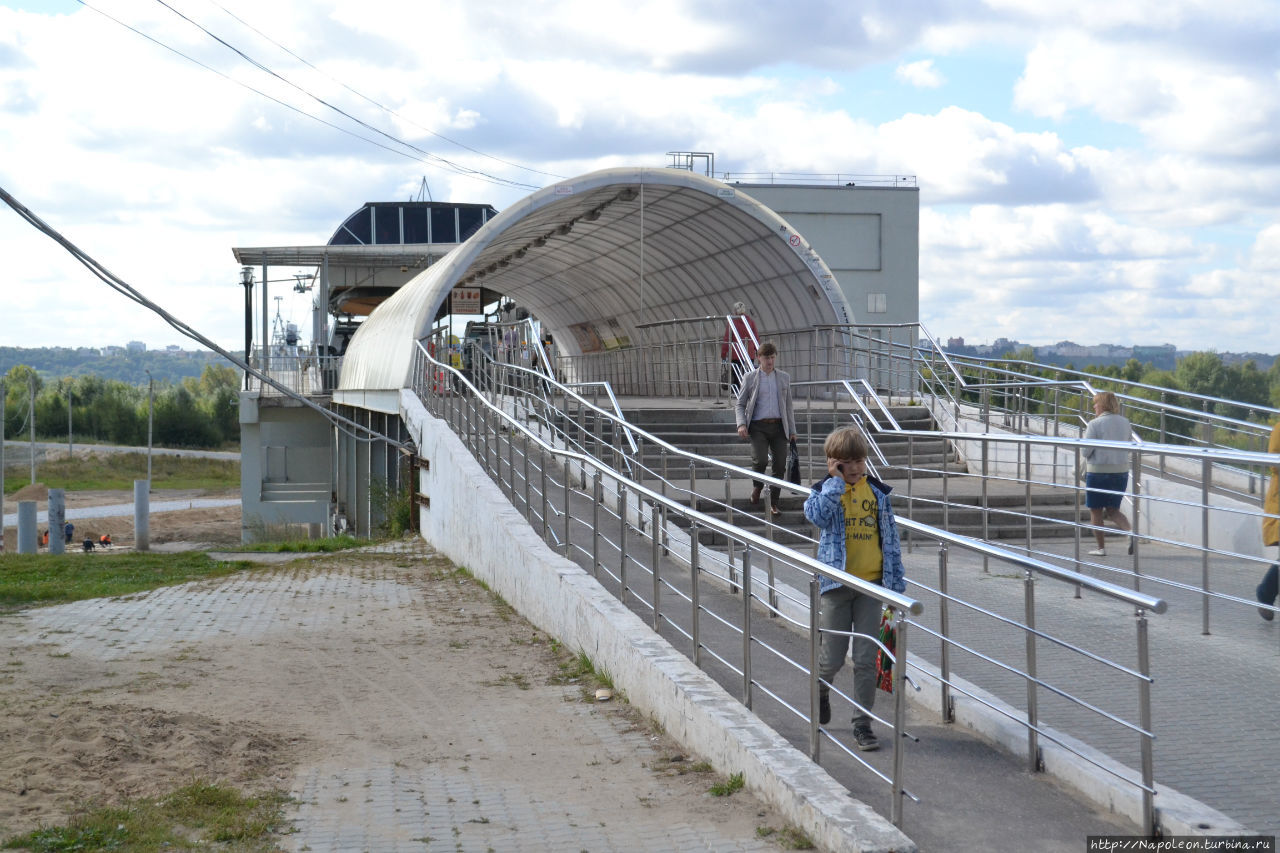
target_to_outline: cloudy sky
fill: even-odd
[[[228,349],[243,343],[242,292],[231,247],[322,243],[362,202],[415,198],[425,178],[432,198],[507,205],[546,183],[611,165],[665,165],[670,150],[713,151],[717,170],[915,175],[920,186],[921,319],[935,335],[984,342],[1003,335],[1031,343],[1173,343],[1184,349],[1280,351],[1280,0],[1076,0],[857,0],[618,2],[611,0],[86,0],[0,0],[0,186],[121,277]],[[6,267],[2,345],[189,344],[157,319],[101,284],[61,249],[0,206],[0,243]],[[282,303],[284,318],[308,325],[307,296]]]

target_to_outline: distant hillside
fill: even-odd
[[[46,380],[85,375],[91,375],[121,381],[131,385],[141,385],[147,382],[147,369],[157,382],[167,381],[175,383],[186,377],[198,378],[207,364],[230,366],[221,356],[209,351],[193,351],[171,352],[163,350],[136,352],[116,351],[104,356],[98,349],[56,347],[36,348],[0,347],[0,378],[16,365],[26,365],[32,368]]]

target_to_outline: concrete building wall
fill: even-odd
[[[330,424],[320,413],[289,398],[260,397],[254,392],[240,392],[242,539],[250,542],[265,528],[280,525],[306,524],[313,536],[328,531],[330,522],[334,472],[334,455]]]
[[[764,204],[786,219],[813,247],[834,274],[851,307],[856,323],[916,323],[919,319],[919,193],[916,187],[830,186],[762,184],[737,184],[733,185]]]

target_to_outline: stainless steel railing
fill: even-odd
[[[443,393],[432,383],[419,389],[431,411],[453,423],[492,474],[555,547],[586,562],[597,576],[604,574],[624,598],[648,609],[656,628],[672,628],[700,666],[705,654],[743,678],[744,702],[758,689],[810,723],[810,753],[819,760],[823,743],[830,743],[863,765],[859,755],[814,722],[814,697],[807,711],[788,701],[779,686],[754,683],[750,675],[750,652],[705,647],[700,579],[707,577],[738,597],[742,617],[712,616],[716,625],[732,625],[745,650],[760,648],[779,654],[767,641],[751,638],[749,601],[810,637],[817,636],[816,577],[812,561],[801,553],[817,545],[809,535],[765,523],[763,537],[740,528],[744,515],[729,498],[733,485],[755,478],[774,484],[772,478],[679,449],[633,425],[626,427],[637,443],[634,450],[618,440],[626,420],[593,404],[566,386],[528,375],[512,381],[521,368],[499,365],[479,385],[487,389],[484,395],[465,380]],[[1088,639],[1057,636],[1036,628],[1032,578],[1052,578],[1131,606],[1138,620],[1137,657],[1147,661],[1146,615],[1165,610],[1164,601],[1082,575],[1060,565],[903,519],[901,525],[914,534],[1008,564],[1024,575],[1028,591],[1020,617],[1002,616],[980,602],[959,600],[949,592],[944,565],[937,588],[909,575],[910,584],[939,600],[940,624],[927,625],[915,615],[899,619],[899,628],[918,627],[940,640],[938,656],[947,705],[952,691],[972,693],[951,671],[952,651],[987,661],[1025,681],[1025,707],[1018,720],[1027,727],[1029,756],[1036,764],[1038,738],[1057,738],[1039,712],[1038,696],[1045,691],[1138,735],[1143,758],[1139,777],[1121,776],[1140,790],[1149,817],[1152,795],[1150,678],[1145,666],[1126,667],[1086,647]],[[1073,694],[1037,665],[1036,647],[1044,643],[1069,651],[1090,665],[1121,672],[1138,682],[1138,721]],[[957,606],[1025,633],[1021,661],[982,646],[981,632],[966,638],[951,631],[946,613]],[[681,561],[675,577],[692,577],[685,586],[654,568],[661,560],[635,553],[646,548]],[[661,609],[662,596],[674,596],[692,611],[692,626]],[[813,661],[788,660],[789,666],[806,673],[811,695],[816,696]],[[900,822],[902,789],[896,768],[892,777],[894,819]],[[633,569],[648,577],[640,586],[654,590],[647,600],[637,592]],[[881,400],[865,408],[865,418],[888,409]],[[718,538],[720,546],[713,549],[701,544],[704,532]],[[604,553],[619,561],[616,574],[605,566]],[[796,494],[808,491],[779,481],[777,485]],[[718,490],[723,482],[723,497],[707,493],[708,481]],[[612,537],[600,531],[602,523],[617,527]],[[853,701],[833,686],[833,695]]]

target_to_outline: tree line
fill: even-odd
[[[1124,414],[1155,440],[1177,443],[1204,441],[1254,449],[1258,439],[1220,422],[1207,437],[1200,414],[1270,426],[1276,419],[1275,409],[1280,408],[1280,358],[1264,371],[1252,360],[1228,365],[1213,351],[1195,352],[1179,360],[1171,371],[1131,358],[1123,365],[1090,365],[1079,371],[1069,364],[1059,368],[1035,365],[1035,351],[1027,347],[1006,353],[1000,360],[963,359],[960,370],[971,385],[960,397],[978,405],[982,392],[976,389],[987,383],[995,383],[992,404],[1080,424],[1093,417],[1088,395],[1078,390],[1081,373],[1092,375],[1087,380],[1097,390],[1111,390],[1130,398],[1124,405]],[[1049,380],[1051,384],[999,388],[1012,378],[1002,371]],[[1000,361],[1026,362],[1021,365],[995,362]],[[1016,392],[1017,401],[1004,398]],[[1152,400],[1153,406],[1145,406],[1141,400]]]
[[[148,383],[137,385],[93,375],[70,376],[47,382],[29,365],[15,365],[6,373],[3,406],[4,437],[11,441],[30,435],[30,396],[34,387],[35,439],[58,442],[68,438],[68,412],[73,440],[90,440],[113,444],[139,446],[147,444],[150,407]],[[206,365],[198,378],[189,376],[176,382],[165,380],[154,383],[153,444],[169,447],[214,448],[239,443],[238,402],[240,375],[233,367]]]

